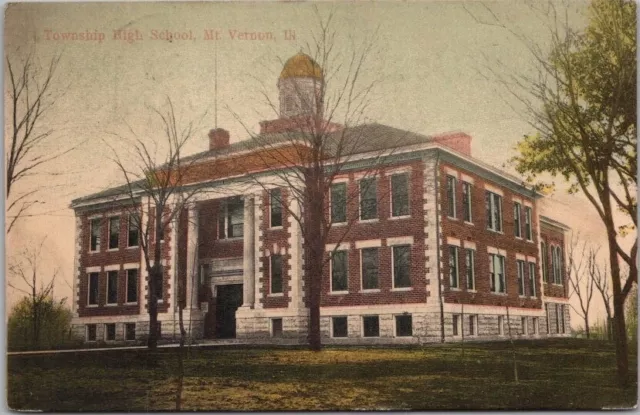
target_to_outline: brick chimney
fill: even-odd
[[[461,132],[455,132],[451,133],[446,133],[434,136],[433,137],[433,141],[448,147],[452,149],[468,156],[471,156],[471,136],[465,133]]]
[[[229,143],[230,136],[228,131],[221,128],[211,129],[208,135],[210,140],[210,150],[216,150],[228,147]]]

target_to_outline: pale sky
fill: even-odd
[[[12,231],[7,240],[7,261],[24,246],[44,239],[48,267],[57,266],[68,285],[61,281],[56,285],[56,296],[71,297],[75,228],[73,211],[68,208],[71,200],[124,182],[116,166],[108,160],[109,150],[105,142],[116,143],[113,133],[127,134],[126,124],[143,138],[162,133],[148,107],[161,105],[170,96],[183,123],[197,119],[206,111],[200,131],[191,144],[189,153],[208,148],[207,131],[214,127],[214,51],[217,45],[218,69],[218,126],[230,130],[232,142],[248,136],[231,112],[235,112],[245,124],[256,131],[259,120],[276,118],[260,94],[263,82],[272,100],[277,100],[276,84],[281,62],[299,51],[306,42],[312,42],[309,32],[318,25],[312,3],[112,3],[22,4],[7,6],[5,24],[5,49],[9,56],[32,49],[44,62],[55,53],[62,53],[57,82],[66,91],[46,121],[59,132],[48,151],[84,142],[77,150],[47,168],[67,175],[37,178],[35,183],[48,187],[39,195],[46,203],[39,212],[49,213],[24,219]],[[483,53],[492,61],[499,60],[516,70],[529,71],[532,62],[522,44],[501,27],[478,24],[457,1],[404,3],[316,4],[322,15],[334,7],[340,49],[352,39],[357,43],[379,26],[377,50],[366,67],[365,79],[382,78],[369,111],[370,120],[428,135],[457,129],[472,135],[472,155],[499,168],[515,153],[515,142],[533,129],[504,102],[505,93],[499,85],[480,76],[478,72],[486,62]],[[570,226],[604,246],[604,234],[593,209],[584,198],[559,191],[544,203],[545,214]],[[543,45],[548,36],[540,23],[522,3],[505,1],[488,3],[497,16]],[[153,39],[153,31],[191,33],[194,39],[170,41]],[[240,40],[231,33],[270,32],[275,40]],[[144,39],[131,42],[113,39],[115,30],[139,31]],[[469,2],[467,8],[481,20],[491,22],[492,16],[477,3]],[[104,40],[60,40],[64,33],[88,33],[94,38],[104,34]],[[220,40],[204,40],[204,30],[220,30]],[[8,305],[14,303],[18,295],[8,288]],[[296,40],[284,40],[284,31],[295,31]],[[575,2],[573,12],[581,10],[585,3]],[[578,26],[585,21],[578,17],[573,21]],[[572,314],[572,322],[575,327],[580,321]],[[25,183],[20,190],[27,190],[33,183]],[[598,298],[595,303],[598,313],[602,308]]]

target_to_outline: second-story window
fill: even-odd
[[[450,288],[459,288],[459,277],[458,254],[458,246],[449,246],[449,264],[450,284]]]
[[[360,220],[367,220],[376,219],[378,215],[377,210],[377,187],[376,178],[368,178],[360,180]]]
[[[499,293],[506,293],[505,274],[505,259],[503,256],[495,254],[489,254],[490,280],[490,288],[492,292]]]
[[[541,267],[543,280],[544,282],[548,282],[548,260],[547,247],[545,242],[541,242],[540,249]]]
[[[282,227],[282,208],[281,189],[272,189],[270,192],[270,227]]]
[[[536,264],[531,262],[528,263],[529,273],[529,294],[532,298],[536,296],[536,285],[535,287],[536,279]]]
[[[135,247],[139,245],[139,233],[140,217],[138,213],[134,213],[129,215],[128,226],[128,232],[127,247]]]
[[[109,242],[108,249],[117,249],[119,245],[119,235],[120,221],[119,217],[110,217],[109,220]]]
[[[487,219],[487,228],[494,231],[501,232],[502,230],[502,198],[500,195],[487,191],[485,199],[486,203]]]
[[[126,280],[127,278],[126,285],[127,289],[126,300],[127,303],[136,303],[138,300],[138,269],[128,269],[126,272]]]
[[[517,269],[518,291],[519,296],[523,296],[525,293],[525,262],[521,260],[516,260]]]
[[[531,207],[525,207],[525,236],[527,240],[531,241],[532,239],[533,234],[532,229],[532,211]]]
[[[465,182],[462,183],[463,197],[463,220],[470,223],[473,221],[472,214],[472,196],[471,198],[472,190],[472,184]]]
[[[552,256],[552,262],[553,282],[556,284],[561,285],[563,284],[562,259],[562,249],[558,246],[551,246]]]
[[[336,183],[331,185],[330,203],[331,201],[331,223],[343,223],[347,221],[347,206],[346,202],[347,188],[347,183]]]
[[[515,202],[514,205],[514,233],[515,237],[521,238],[522,237],[521,228],[521,207],[520,203]]]
[[[107,274],[107,304],[113,305],[118,303],[118,271],[109,271]]]
[[[447,190],[448,216],[452,218],[457,218],[456,211],[456,178],[448,175],[446,179],[447,181]]]
[[[467,289],[470,290],[475,290],[475,251],[472,249],[465,249],[466,253],[465,260],[466,269]]]
[[[335,251],[331,256],[331,291],[335,292],[348,290],[348,283],[347,272],[348,268],[347,263],[347,251]]]
[[[409,195],[408,174],[404,173],[405,174],[396,174],[391,176],[392,207],[392,211],[391,215],[394,217],[409,215]]]
[[[362,286],[362,290],[371,289],[379,289],[378,280],[379,265],[378,258],[378,248],[366,248],[361,250],[361,264]]]
[[[93,252],[100,250],[100,224],[101,220],[98,218],[90,220],[90,251]]]
[[[411,245],[398,245],[392,247],[393,263],[393,288],[404,288],[411,287],[410,268],[410,251]]]
[[[244,203],[242,197],[232,197],[222,201],[220,207],[218,228],[219,232],[219,239],[235,238],[243,236],[243,229]]]
[[[282,255],[272,255],[270,258],[270,294],[278,294],[283,292],[283,278]]]

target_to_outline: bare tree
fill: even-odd
[[[106,143],[112,150],[112,159],[127,182],[122,191],[126,196],[131,207],[132,217],[141,233],[140,243],[148,276],[148,310],[150,319],[149,328],[148,346],[150,350],[156,349],[158,338],[158,300],[159,294],[158,289],[162,289],[164,276],[162,243],[165,234],[171,226],[177,226],[178,219],[195,195],[205,191],[203,185],[194,183],[197,177],[196,165],[201,162],[204,154],[186,157],[181,154],[195,133],[197,122],[192,121],[183,127],[179,126],[172,101],[167,97],[166,109],[162,110],[151,108],[161,121],[163,136],[148,143],[141,138],[129,127],[130,139],[123,140],[128,146],[128,155],[134,158],[136,162],[128,163],[111,144]],[[181,340],[183,346],[186,334],[182,318],[184,299],[178,298]],[[157,150],[160,145],[166,146],[166,155],[157,158]],[[184,297],[184,288],[179,280],[180,288],[180,297]],[[188,270],[187,278],[194,278],[193,270]]]
[[[269,122],[264,122],[261,134],[256,134],[236,116],[249,135],[258,155],[260,168],[270,170],[273,174],[270,180],[254,174],[254,180],[263,190],[270,191],[275,185],[284,187],[282,208],[300,227],[304,256],[305,297],[310,312],[308,341],[312,350],[321,350],[320,317],[321,281],[327,265],[337,254],[338,247],[349,231],[358,210],[346,209],[340,212],[340,222],[346,224],[339,228],[331,226],[339,206],[347,206],[358,201],[358,194],[350,190],[333,196],[334,200],[329,204],[329,199],[335,179],[347,173],[357,159],[367,160],[367,165],[361,168],[363,191],[373,195],[370,200],[359,203],[362,210],[372,209],[377,197],[374,182],[366,180],[376,178],[386,157],[390,155],[407,134],[401,131],[367,122],[366,113],[372,101],[372,94],[380,79],[367,80],[363,75],[364,69],[376,53],[375,33],[358,44],[351,41],[350,48],[343,50],[334,27],[335,13],[330,13],[325,19],[318,14],[319,26],[312,36],[312,41],[303,46],[302,53],[291,59],[299,59],[299,69],[307,76],[304,82],[282,77],[279,82],[287,83],[289,92],[277,102],[271,99],[267,89],[263,88],[262,95],[267,105],[279,119],[274,121],[277,131],[271,132]],[[329,241],[337,247],[332,252],[325,252],[325,246]],[[280,60],[281,65],[287,70],[285,62]]]
[[[571,303],[570,305],[579,316],[583,319],[585,326],[586,337],[590,339],[589,312],[594,292],[595,282],[592,272],[592,268],[595,264],[597,251],[592,248],[588,248],[586,240],[580,243],[578,234],[572,234],[571,240],[568,251],[568,260],[566,273],[569,284],[569,298],[575,296],[578,300],[578,308]]]
[[[44,283],[39,264],[45,239],[44,238],[37,247],[29,247],[24,249],[13,262],[9,265],[8,270],[12,280],[8,282],[8,286],[24,294],[30,299],[31,305],[31,313],[30,317],[32,333],[32,347],[37,348],[40,343],[40,335],[45,312],[45,306],[52,300],[55,283],[58,273],[58,268],[54,269],[48,282]],[[24,284],[26,288],[20,286]]]
[[[45,119],[56,105],[65,88],[55,87],[59,80],[56,75],[61,56],[56,54],[46,65],[42,66],[34,54],[30,53],[23,59],[6,56],[6,69],[8,76],[8,112],[9,138],[5,141],[6,165],[6,191],[8,219],[7,233],[11,231],[17,220],[34,206],[45,202],[35,197],[42,188],[36,187],[18,192],[15,187],[25,179],[38,173],[42,174],[42,167],[76,148],[78,146],[57,146],[62,149],[53,150],[52,142],[56,139],[54,126],[46,124]]]

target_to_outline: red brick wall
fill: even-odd
[[[323,272],[321,307],[408,303],[424,303],[427,297],[426,282],[424,234],[424,218],[423,197],[424,165],[420,160],[402,165],[391,166],[380,172],[377,178],[378,220],[374,222],[359,223],[359,184],[357,176],[366,172],[351,172],[347,175],[349,180],[347,184],[347,225],[335,226],[330,230],[326,244],[349,243],[348,260],[348,294],[331,295],[330,263],[326,262]],[[392,291],[392,249],[386,245],[386,238],[412,236],[411,261],[410,275],[413,289],[409,291]],[[382,239],[382,246],[379,250],[379,282],[380,292],[361,293],[360,251],[355,246],[356,240]],[[389,171],[398,168],[409,168],[409,199],[410,218],[391,219],[391,203],[390,198],[391,188]],[[330,201],[327,196],[327,221],[330,214]]]
[[[243,238],[221,239],[218,238],[218,221],[220,205],[220,200],[214,200],[204,201],[198,203],[199,219],[199,235],[201,236],[199,240],[199,258],[201,259],[243,257]]]
[[[544,284],[545,297],[568,298],[567,282],[565,269],[567,264],[565,255],[564,232],[556,228],[542,224],[540,227],[540,234],[542,242],[544,242],[546,247],[547,261],[547,268],[548,282]],[[560,246],[562,249],[562,265],[563,263],[562,272],[563,285],[554,284],[553,281],[551,254],[551,245]],[[542,264],[541,258],[539,263]]]
[[[79,317],[92,316],[121,315],[138,314],[142,312],[141,307],[142,300],[146,292],[146,286],[148,279],[139,287],[139,297],[137,305],[124,305],[126,293],[126,271],[120,269],[118,283],[118,305],[112,305],[106,306],[106,286],[107,272],[101,270],[99,278],[99,303],[97,307],[87,307],[88,295],[88,274],[84,270],[89,267],[116,265],[121,265],[127,263],[139,263],[139,279],[145,274],[146,267],[144,263],[140,264],[141,254],[141,247],[127,248],[128,230],[128,216],[132,209],[124,209],[120,206],[99,211],[94,210],[89,213],[79,213],[81,220],[81,227],[78,237],[81,242],[81,250],[78,271],[80,275],[78,287],[79,292],[78,307]],[[89,252],[90,244],[90,222],[88,218],[101,214],[100,245],[98,252]],[[120,216],[119,243],[117,249],[108,250],[108,221],[111,216]],[[159,306],[159,312],[165,312],[169,308],[171,288],[170,272],[171,264],[165,266],[164,303]],[[170,260],[171,233],[168,229],[163,244],[163,258]],[[153,249],[152,243],[149,248]]]
[[[259,300],[265,308],[276,308],[287,307],[291,300],[290,296],[291,286],[291,258],[289,242],[290,228],[287,211],[283,207],[282,214],[282,228],[270,228],[270,200],[269,193],[265,191],[262,194],[262,208],[261,212],[262,218],[259,225],[262,236],[259,242],[263,248],[273,254],[273,247],[276,243],[280,249],[285,248],[287,253],[282,257],[283,285],[283,296],[269,296],[270,288],[270,257],[265,255],[260,258],[260,267],[257,271],[258,277],[262,287],[260,290],[261,296]],[[287,205],[290,197],[288,189],[282,188],[281,191],[282,205]]]
[[[532,242],[524,240],[524,204],[521,211],[522,239],[517,239],[514,234],[513,194],[509,190],[494,183],[489,183],[493,188],[498,188],[503,192],[502,203],[502,217],[503,233],[487,230],[487,223],[485,203],[485,180],[477,175],[459,168],[441,163],[439,181],[443,242],[442,240],[442,255],[443,295],[446,302],[485,305],[505,305],[528,308],[541,308],[541,300],[539,278],[539,266],[537,266],[536,285],[536,298],[521,298],[518,294],[516,259],[516,253],[532,257],[538,258],[537,239],[535,234],[537,214],[534,200],[520,195],[514,195],[519,199],[530,202],[533,207]],[[467,291],[464,245],[460,247],[458,263],[459,269],[459,291],[451,289],[449,279],[449,248],[446,237],[451,237],[476,243],[475,264],[475,273],[476,293]],[[472,178],[474,182],[471,189],[472,211],[472,224],[463,223],[463,209],[462,178],[458,176],[456,190],[456,219],[448,218],[447,179],[447,167]],[[489,261],[488,246],[508,251],[505,260],[507,294],[492,293],[490,289]],[[525,269],[525,294],[529,293],[528,269]]]

